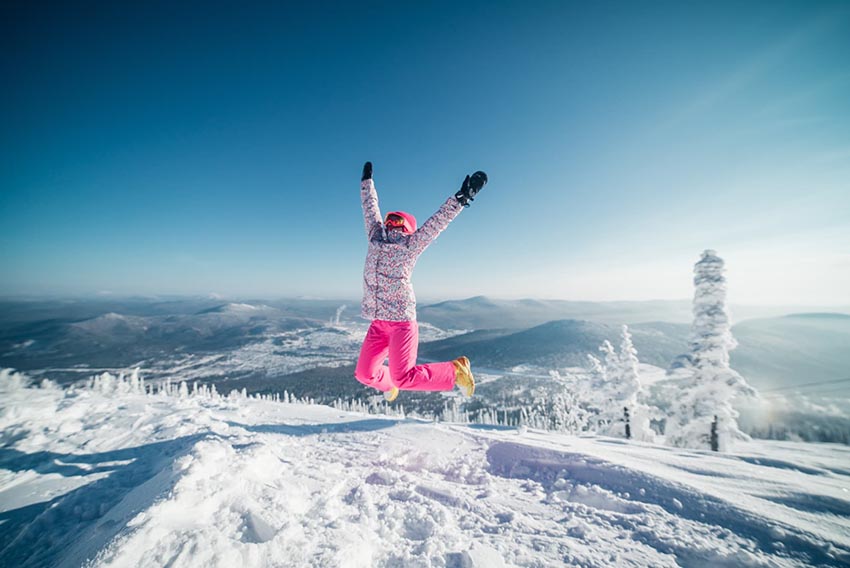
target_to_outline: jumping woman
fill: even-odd
[[[413,269],[420,255],[463,209],[487,183],[487,176],[482,170],[466,177],[457,193],[450,197],[419,229],[413,215],[402,211],[390,212],[382,219],[373,180],[371,162],[365,162],[361,181],[361,198],[368,244],[364,275],[364,294],[362,304],[362,316],[372,321],[362,346],[354,377],[364,384],[383,392],[386,400],[394,401],[401,390],[448,391],[457,386],[464,396],[472,396],[475,386],[469,360],[464,355],[452,361],[417,365],[418,343],[418,325],[416,319],[416,302],[411,280]],[[383,365],[388,357],[389,365]]]

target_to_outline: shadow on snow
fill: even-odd
[[[487,456],[490,474],[513,479],[529,479],[541,483],[549,492],[560,478],[574,484],[596,485],[635,504],[642,503],[659,507],[671,514],[697,523],[713,525],[757,542],[760,550],[771,551],[777,539],[773,524],[733,503],[700,492],[696,489],[640,471],[613,464],[591,456],[529,446],[511,442],[496,442],[488,449]],[[674,554],[680,563],[687,565],[699,565],[707,560],[689,547],[658,538],[642,522],[641,516],[629,514],[640,509],[620,505],[610,510],[620,509],[624,514],[616,514],[610,520],[629,530],[634,538],[664,553]],[[816,538],[786,526],[782,539],[786,554],[809,565],[835,566],[837,557],[846,562],[850,557],[850,550],[833,542],[836,550],[828,555],[825,545]],[[808,502],[785,505],[846,515],[846,508],[821,501],[815,503]]]
[[[269,433],[296,437],[300,437],[323,434],[338,434],[372,432],[393,427],[403,423],[418,423],[418,421],[406,419],[366,419],[349,422],[318,424],[307,424],[299,425],[277,424],[248,425],[231,421],[227,422],[228,426],[240,428],[253,433]]]
[[[49,500],[27,505],[0,513],[0,558],[5,566],[51,566],[57,564],[70,546],[78,544],[87,529],[135,489],[155,476],[167,465],[188,452],[197,441],[210,435],[204,434],[190,436],[123,449],[89,454],[66,454],[43,451],[29,454],[8,448],[0,448],[0,468],[16,472],[33,471],[45,475],[54,474],[69,478],[77,478],[84,483],[86,476],[100,474],[106,475]],[[121,527],[100,527],[96,539],[102,547]],[[125,518],[122,526],[140,510],[149,506],[159,496],[155,494],[134,504],[130,518]]]

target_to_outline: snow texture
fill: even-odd
[[[550,566],[846,566],[850,561],[850,447],[786,442],[743,443],[736,453],[715,454],[603,437],[579,437],[543,431],[462,425],[363,415],[315,405],[282,403],[179,386],[152,392],[137,375],[124,378],[101,375],[85,386],[63,390],[46,381],[35,387],[22,374],[0,372],[0,566],[165,566],[178,567],[289,566],[418,566],[449,567]]]

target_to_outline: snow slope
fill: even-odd
[[[719,455],[597,437],[576,437],[526,430],[493,429],[346,413],[326,407],[231,397],[149,395],[136,383],[100,380],[90,389],[63,390],[50,384],[32,388],[18,375],[1,373],[0,382],[0,566],[138,566],[481,566],[847,566],[850,562],[850,447],[761,441],[738,447],[736,453]]]

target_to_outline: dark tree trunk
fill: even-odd
[[[715,414],[713,421],[711,425],[711,436],[710,438],[711,450],[716,452],[719,451],[719,444],[717,428],[718,428],[718,418]]]

